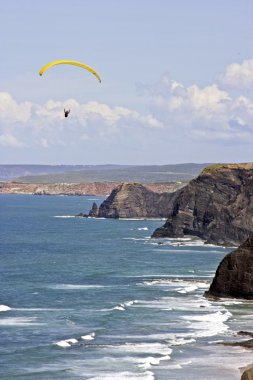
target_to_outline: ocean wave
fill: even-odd
[[[218,311],[213,313],[197,315],[193,315],[181,316],[180,318],[187,321],[188,325],[187,324],[187,329],[195,331],[194,337],[203,337],[214,336],[220,333],[226,332],[230,328],[224,323],[233,315],[227,311],[224,312]]]
[[[4,304],[0,305],[0,312],[3,312],[11,310],[11,308],[6,305],[2,305]]]
[[[81,339],[84,340],[94,340],[95,336],[95,332],[92,332],[92,333],[85,335],[81,336]]]
[[[95,332],[93,332],[82,336],[78,338],[70,338],[58,341],[59,342],[55,342],[52,344],[59,346],[57,347],[66,348],[73,346],[71,345],[76,345],[79,343],[80,345],[81,340],[85,340],[87,341],[94,340],[95,338]]]
[[[125,309],[123,305],[118,305],[114,307],[113,310],[125,311]]]
[[[128,343],[130,342],[122,344],[116,345],[108,345],[104,346],[104,348],[109,349],[110,352],[127,352],[132,354],[151,354],[163,356],[167,356],[171,354],[173,350],[169,347],[167,343],[156,343],[158,342],[150,343]]]
[[[9,317],[11,318],[6,318],[0,319],[0,325],[3,326],[30,326],[43,325],[46,323],[43,323],[37,322],[37,317],[31,317],[27,318],[21,317]]]
[[[156,358],[158,357],[151,357],[153,356],[138,359],[138,367],[146,369],[148,369],[153,366],[159,365],[162,360],[170,360],[170,356],[168,355],[162,357]]]
[[[87,284],[89,285],[81,284],[57,284],[55,285],[51,285],[47,286],[48,288],[58,290],[86,290],[91,289],[102,288],[107,287],[103,285],[93,284]]]
[[[129,307],[139,302],[136,300],[129,300],[131,301],[127,301],[123,303],[121,303],[112,308],[112,310],[114,310],[125,311],[127,306],[128,307]]]
[[[208,248],[212,247],[216,248],[216,252],[222,252],[219,250],[217,250],[217,245],[213,244],[206,243],[205,240],[200,239],[193,237],[185,237],[183,238],[165,238],[161,240],[157,240],[159,241],[154,244],[159,244],[165,246],[169,246],[182,247],[186,246],[193,247],[204,247],[208,247]],[[219,249],[225,249],[229,247],[223,246],[218,246]],[[236,247],[232,247],[230,248],[234,248]]]
[[[147,371],[139,373],[134,373],[129,371],[117,372],[107,372],[103,371],[102,375],[98,374],[96,375],[88,378],[88,380],[136,380],[140,380],[138,379],[145,380],[154,380],[155,378],[154,374],[150,371]]]
[[[76,216],[72,215],[57,215],[52,217],[56,218],[76,218]]]
[[[147,335],[124,335],[124,339],[129,341],[133,340],[134,342],[135,343],[139,341],[142,343],[145,341],[149,343],[157,343],[157,341],[162,342],[166,342],[166,344],[170,347],[177,346],[181,346],[189,344],[196,342],[196,339],[188,337],[184,337],[184,333],[177,333],[168,332],[164,333],[158,333]],[[119,341],[123,338],[119,335],[110,335],[106,337]]]
[[[168,296],[164,297],[154,300],[139,300],[137,304],[133,307],[138,308],[157,309],[161,311],[177,311],[181,312],[185,311],[189,313],[191,312],[195,313],[196,311],[200,317],[200,319],[203,315],[205,319],[208,311],[213,314],[217,313],[225,314],[227,311],[224,306],[220,303],[213,303],[200,295],[187,296],[189,297]],[[188,326],[189,324],[188,317],[183,315],[180,320],[187,320]],[[218,318],[220,314],[217,314],[216,317]],[[226,313],[226,318],[228,315]]]
[[[194,292],[195,290],[202,289],[206,289],[210,286],[209,282],[199,281],[186,279],[188,280],[176,279],[157,279],[153,280],[148,280],[141,283],[140,285],[148,286],[163,287],[170,287],[171,290],[175,290],[179,293],[186,294],[184,293]]]
[[[126,240],[141,241],[146,241],[150,239],[150,237],[139,238],[133,237],[124,237],[121,239]]]
[[[54,345],[58,345],[56,346],[64,348],[70,347],[72,347],[70,346],[78,343],[78,340],[74,338],[69,338],[71,339],[62,340],[54,343]]]

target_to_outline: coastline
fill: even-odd
[[[41,195],[72,195],[81,196],[85,195],[92,196],[107,196],[111,193],[113,189],[120,185],[123,182],[96,182],[74,183],[29,183],[17,182],[14,181],[10,182],[0,182],[0,194],[18,194]],[[142,183],[145,187],[157,193],[169,192],[173,192],[182,187],[183,183],[171,182],[158,183],[153,182],[149,183]]]

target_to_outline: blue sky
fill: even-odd
[[[253,25],[252,21],[253,5],[252,0],[177,0],[127,0],[70,0],[46,0],[42,3],[32,0],[9,0],[1,3],[0,44],[1,48],[0,93],[0,163],[95,164],[111,163],[120,164],[162,164],[186,162],[241,162],[252,161],[253,126]],[[40,68],[48,62],[59,59],[72,59],[81,61],[95,68],[103,79],[100,85],[90,73],[74,67],[60,66],[50,69],[42,78],[38,74]],[[70,116],[65,120],[63,113],[64,106],[71,108]]]

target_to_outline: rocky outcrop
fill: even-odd
[[[171,210],[171,206],[175,197],[176,197],[177,193],[168,193],[168,192],[159,194],[138,183],[124,183],[115,188],[110,195],[100,206],[97,215],[98,217],[113,218],[166,218]]]
[[[76,183],[58,183],[42,184],[30,183],[8,182],[0,182],[0,194],[23,194],[46,195],[98,195],[105,196],[111,193],[114,188],[121,184],[118,182],[98,182]],[[159,193],[169,191],[167,192],[172,192],[185,185],[181,182],[174,183],[170,182],[168,183],[148,183],[144,185],[151,190]]]
[[[99,210],[97,204],[94,202],[92,206],[92,208],[89,213],[89,216],[92,217],[96,217],[98,216],[98,212]]]
[[[253,299],[253,233],[240,247],[226,255],[219,265],[216,272],[215,276],[209,289],[205,294],[206,296],[243,298],[248,299]]]
[[[253,164],[239,164],[215,165],[205,168],[200,175],[181,190],[176,197],[171,211],[165,224],[154,232],[152,237],[181,237],[185,235],[190,235],[197,236],[205,240],[209,243],[224,245],[238,245],[247,239],[247,238],[253,230]]]
[[[251,364],[245,368],[243,373],[241,377],[241,380],[253,380],[253,364]]]

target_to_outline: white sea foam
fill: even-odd
[[[154,374],[150,371],[147,371],[139,373],[135,373],[127,371],[119,372],[107,373],[106,374],[104,370],[102,374],[98,374],[87,379],[90,380],[137,380],[141,379],[142,380],[154,380],[155,378]]]
[[[56,218],[74,218],[77,216],[71,215],[57,215],[52,217]]]
[[[72,347],[70,346],[78,343],[78,340],[74,338],[70,338],[68,339],[59,341],[53,344],[58,346],[64,348]]]
[[[33,311],[40,311],[44,312],[49,311],[71,311],[74,309],[68,308],[14,308],[11,310],[20,311],[24,311],[28,312]]]
[[[138,359],[139,365],[138,363],[138,367],[146,369],[148,369],[153,366],[159,365],[160,361],[163,360],[170,360],[170,356],[166,355],[168,356],[160,357],[161,358],[153,357],[147,357]]]
[[[118,305],[114,307],[113,310],[125,311],[124,305]]]
[[[194,285],[188,285],[190,286],[185,286],[187,287],[183,288],[176,289],[178,293],[182,293],[183,294],[195,291],[197,288],[198,290],[198,286]]]
[[[139,302],[136,300],[131,300],[126,302],[125,303],[126,306],[131,306]]]
[[[22,317],[13,317],[9,318],[6,318],[0,319],[0,325],[5,326],[29,326],[42,325],[45,323],[41,323],[37,322],[37,318],[35,317],[26,318]]]
[[[55,285],[51,285],[47,286],[51,289],[60,290],[86,290],[91,289],[102,288],[106,287],[104,285],[92,284],[88,285],[80,284],[57,284]]]
[[[135,308],[142,308],[155,309],[167,311],[171,310],[176,311],[183,311],[197,313],[201,316],[206,315],[208,311],[213,314],[218,312],[221,313],[221,317],[226,311],[225,307],[220,303],[213,303],[208,300],[200,295],[194,295],[186,297],[161,297],[160,299],[152,300],[139,300],[137,304],[134,305]],[[183,320],[187,320],[188,316],[184,316]],[[217,314],[217,318],[220,319],[219,314]],[[226,314],[225,313],[226,317],[230,315]],[[200,323],[198,326],[200,327]]]
[[[128,307],[132,306],[137,303],[139,302],[136,300],[129,300],[131,301],[127,301],[123,303],[117,305],[110,310],[114,310],[125,311],[126,309],[126,307]]]
[[[213,336],[223,332],[227,331],[229,327],[224,323],[233,315],[227,311],[225,312],[218,311],[214,313],[186,316],[181,316],[180,318],[188,322],[188,329],[195,330],[194,336],[201,337]]]
[[[173,279],[155,279],[157,280],[145,281],[141,284],[148,286],[152,286],[167,287],[180,293],[185,293],[192,292],[199,289],[204,289],[209,288],[210,284],[206,282],[202,281],[191,280]]]
[[[91,332],[93,333],[81,336],[81,339],[86,340],[94,340],[95,336],[95,332]]]
[[[150,238],[148,237],[141,238],[129,237],[125,237],[127,238],[123,238],[121,239],[126,240],[141,241],[146,241]]]
[[[169,344],[154,342],[156,343],[127,343],[118,345],[106,346],[106,349],[110,349],[108,350],[113,351],[119,352],[120,351],[127,352],[133,354],[138,353],[158,355],[163,356],[167,356],[171,354],[172,350],[168,345]]]
[[[0,312],[2,312],[6,311],[11,310],[11,308],[5,305],[0,305]]]
[[[64,348],[71,347],[71,344],[66,341],[62,340],[63,341],[59,341],[55,343],[54,344],[60,347]]]
[[[147,231],[148,229],[148,227],[142,227],[137,229],[141,231],[142,230],[143,230]]]

